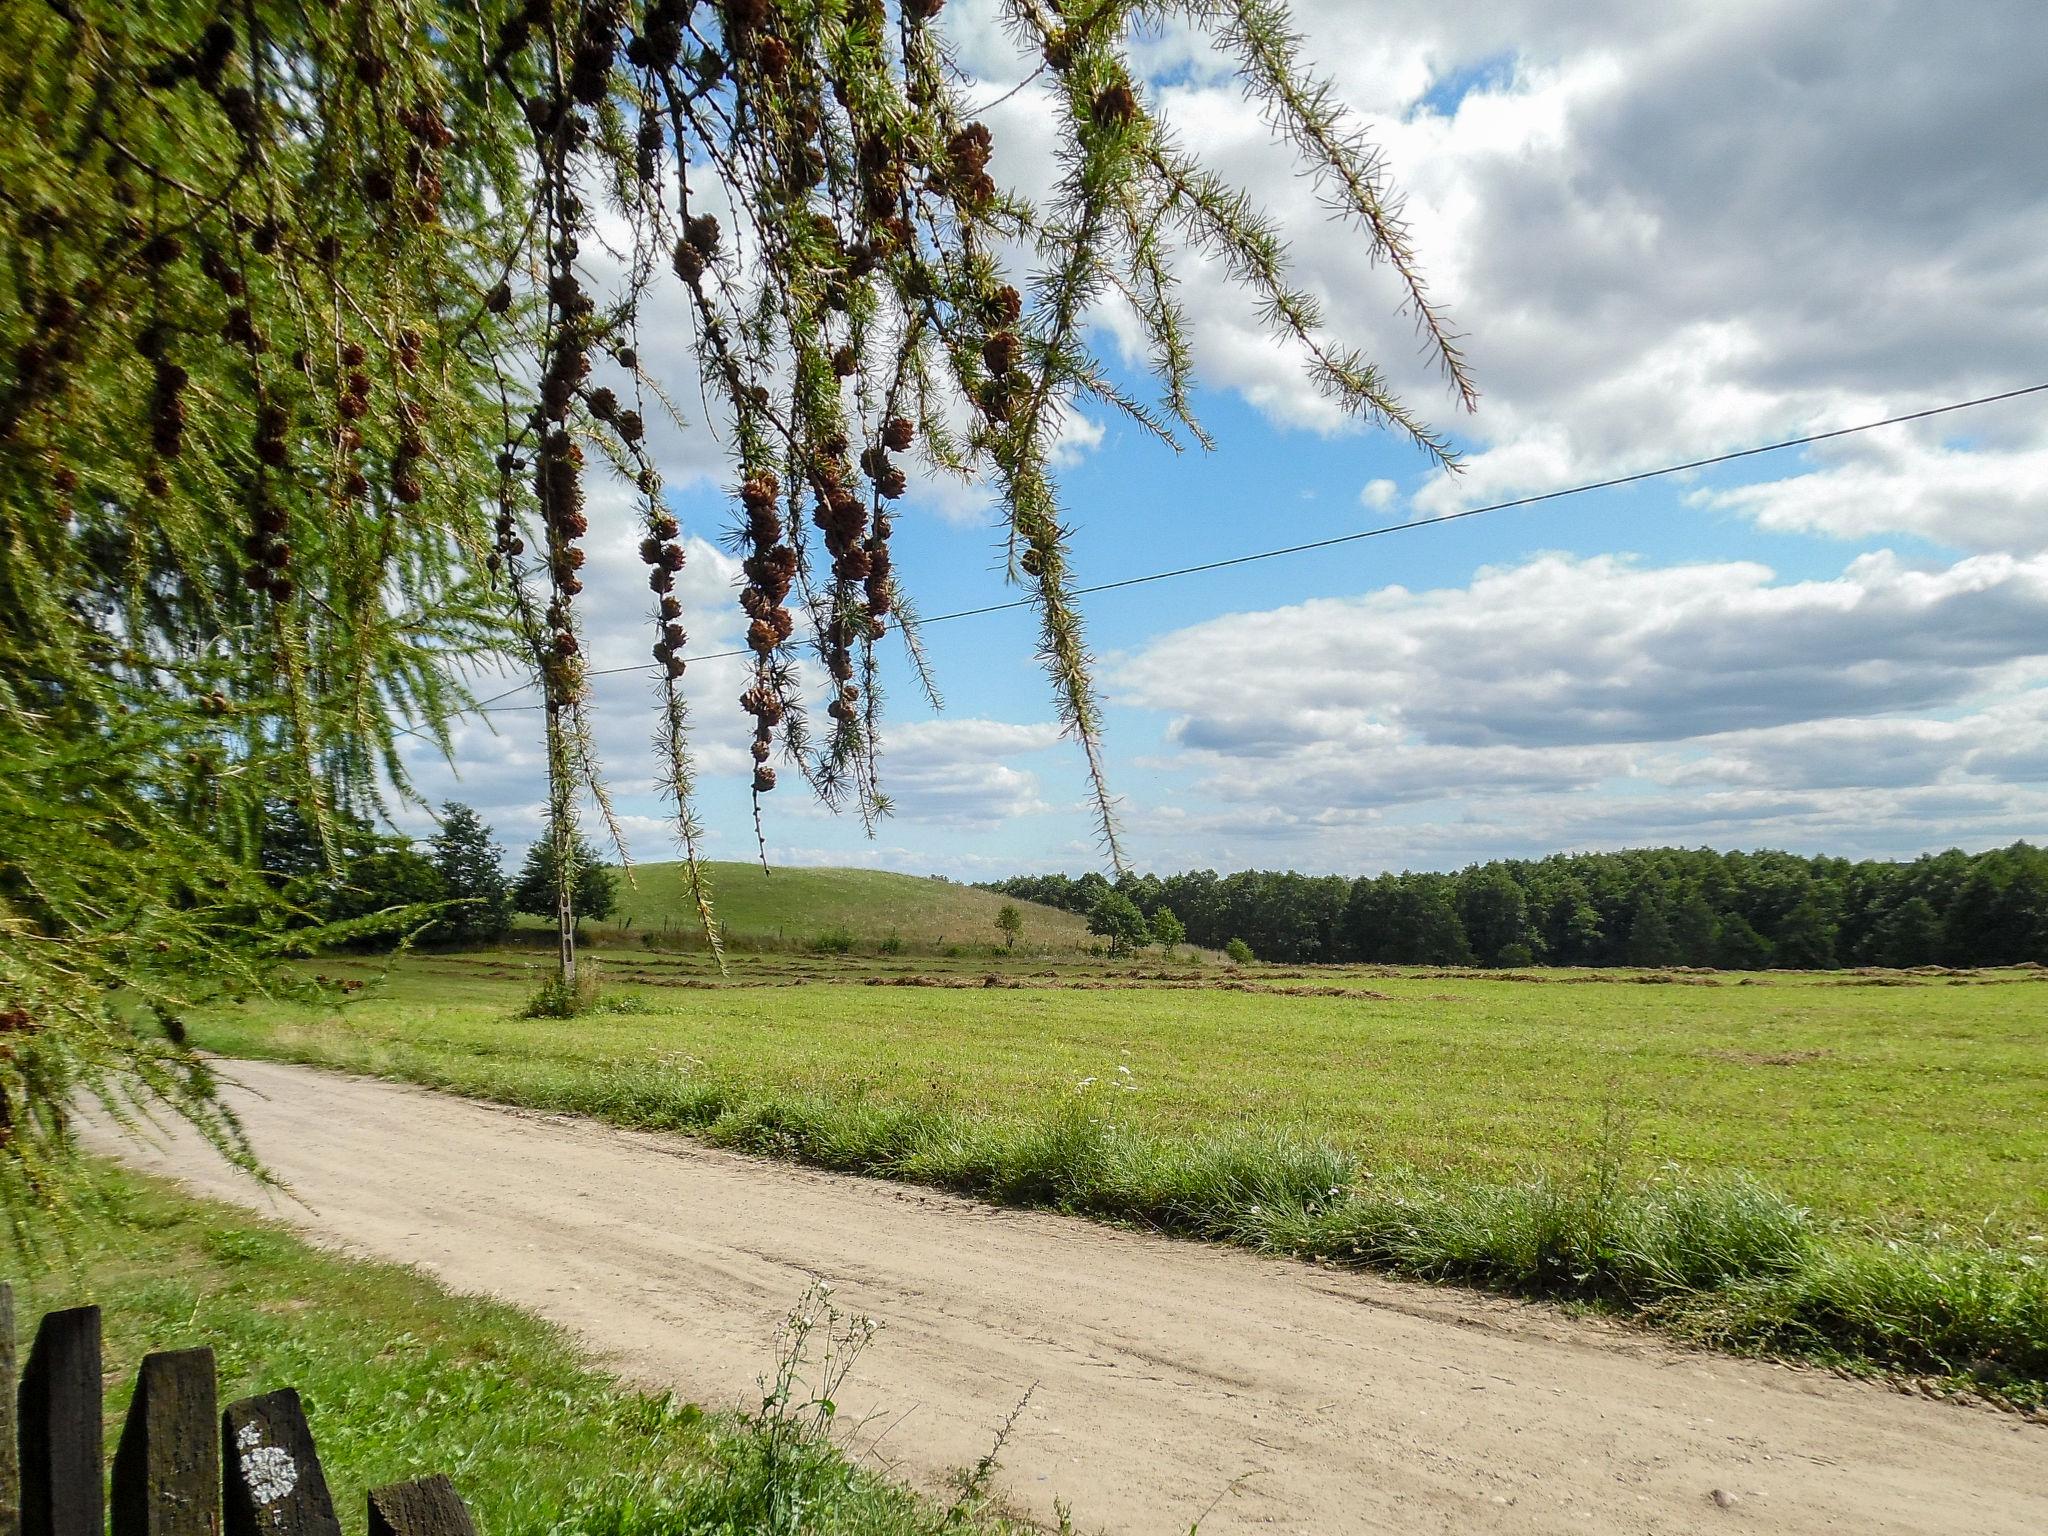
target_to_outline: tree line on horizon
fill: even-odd
[[[1169,908],[1193,945],[1221,949],[1240,939],[1261,960],[1288,963],[1710,967],[1734,970],[1993,965],[2048,961],[2048,851],[2023,841],[1976,855],[1953,849],[1906,862],[1804,857],[1783,852],[1661,848],[1489,861],[1453,873],[1406,872],[1354,878],[1268,871],[1128,875],[1114,882],[1097,873],[1026,875],[991,883],[990,890],[1088,916],[1111,891],[1127,896],[1148,919]]]

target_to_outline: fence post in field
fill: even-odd
[[[291,1388],[231,1403],[223,1416],[224,1489],[223,1536],[340,1536],[340,1529],[298,1393]]]
[[[443,1474],[424,1479],[374,1490],[368,1496],[368,1536],[477,1536],[474,1524],[450,1480]]]
[[[0,1282],[0,1536],[21,1536],[20,1484],[18,1451],[17,1392],[13,1294],[10,1286]]]
[[[144,1358],[112,1468],[112,1536],[220,1536],[221,1467],[215,1360],[210,1347],[152,1354]]]
[[[103,1433],[101,1394],[101,1316],[97,1306],[46,1313],[21,1376],[18,1399],[22,1536],[104,1536]]]

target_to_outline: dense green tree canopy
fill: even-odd
[[[596,848],[587,840],[579,837],[572,846],[573,872],[571,879],[573,910],[577,917],[601,921],[610,916],[617,906],[618,874],[603,863]],[[555,914],[558,896],[557,847],[552,839],[540,839],[530,846],[511,891],[511,907],[520,912],[552,918]]]
[[[2048,850],[2021,843],[1975,856],[1953,851],[1903,864],[1801,858],[1787,854],[1655,849],[1478,864],[1456,875],[1393,874],[1348,881],[1273,872],[1131,877],[1121,886],[1147,913],[1175,912],[1193,943],[1216,947],[1241,934],[1267,959],[1435,964],[1688,965],[1735,969],[2048,963]],[[1091,874],[1027,876],[995,883],[996,891],[1087,915],[1109,886]],[[1342,919],[1328,920],[1333,888]]]
[[[1106,940],[1109,955],[1114,958],[1124,957],[1152,942],[1152,933],[1145,917],[1131,897],[1120,891],[1112,889],[1102,893],[1088,914],[1088,932]]]
[[[1152,941],[1162,947],[1170,957],[1178,946],[1186,942],[1186,930],[1178,916],[1170,907],[1161,905],[1149,915],[1149,924]]]

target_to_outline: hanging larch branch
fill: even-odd
[[[755,825],[790,774],[872,827],[885,812],[883,658],[896,638],[929,698],[938,698],[914,624],[916,582],[892,536],[922,476],[992,486],[1010,578],[1032,595],[1057,718],[1082,749],[1108,860],[1124,864],[1055,458],[1072,411],[1091,401],[1167,442],[1209,443],[1192,410],[1197,368],[1176,274],[1188,257],[1218,259],[1269,330],[1347,413],[1397,429],[1443,462],[1452,450],[1291,277],[1276,224],[1179,145],[1132,59],[1136,32],[1174,18],[1210,36],[1332,208],[1355,223],[1362,260],[1382,262],[1460,404],[1475,398],[1451,325],[1429,296],[1383,165],[1303,55],[1278,0],[1001,0],[1023,84],[1044,106],[1057,177],[1042,200],[1002,185],[1003,151],[948,48],[940,0],[21,0],[0,16],[0,776],[0,1181],[47,1190],[77,1094],[170,1101],[231,1152],[239,1144],[173,1025],[184,1008],[288,980],[276,962],[332,938],[258,862],[267,818],[282,802],[334,852],[334,826],[412,800],[406,742],[452,750],[477,668],[513,666],[539,683],[564,970],[574,965],[576,816],[590,804],[627,855],[597,761],[585,605],[591,599],[593,508],[630,504],[644,561],[659,777],[708,941],[717,949],[689,733],[694,701],[686,649],[716,618],[684,609],[689,540],[723,537],[738,557]],[[700,518],[663,483],[676,428],[716,437],[729,463],[718,508]],[[1128,308],[1159,399],[1149,403],[1095,348],[1104,305]],[[682,324],[688,356],[650,355],[644,339]]]

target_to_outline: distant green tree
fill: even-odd
[[[1640,888],[1632,905],[1625,953],[1627,964],[1645,967],[1661,967],[1679,962],[1678,950],[1671,931],[1669,898],[1662,884],[1650,882]]]
[[[1556,887],[1550,894],[1543,908],[1542,931],[1544,952],[1549,963],[1557,965],[1583,965],[1595,963],[1599,959],[1603,936],[1599,910],[1591,901],[1584,886],[1574,879]]]
[[[1689,965],[1712,965],[1716,916],[1699,885],[1687,883],[1671,908],[1669,923],[1677,963]]]
[[[1111,957],[1118,958],[1134,953],[1150,942],[1152,936],[1143,914],[1129,896],[1113,888],[1104,891],[1090,911],[1088,925],[1090,933],[1106,939]]]
[[[1225,954],[1232,964],[1241,966],[1252,963],[1255,957],[1251,948],[1242,938],[1232,937],[1225,946]]]
[[[440,874],[431,861],[406,842],[393,839],[372,852],[349,861],[328,898],[328,916],[338,921],[364,918],[401,909],[427,906],[444,900],[445,892]],[[395,929],[358,940],[365,947],[389,947],[402,935]]]
[[[1474,956],[1453,896],[1452,882],[1445,876],[1417,875],[1401,877],[1389,905],[1382,948],[1385,959],[1394,963],[1441,965],[1469,965]]]
[[[1178,946],[1186,941],[1186,929],[1173,909],[1162,905],[1153,913],[1150,923],[1150,929],[1153,940],[1163,948],[1167,956],[1171,957]]]
[[[1757,970],[1767,968],[1772,962],[1771,946],[1746,918],[1736,912],[1728,912],[1716,921],[1712,951],[1712,963],[1719,968],[1734,970]]]
[[[1945,922],[1944,951],[1949,963],[1973,966],[2003,965],[2048,958],[2048,852],[2018,844],[1981,856],[1956,893]]]
[[[287,925],[296,927],[346,916],[361,916],[356,900],[341,898],[340,890],[351,863],[392,846],[378,836],[370,823],[338,807],[330,810],[327,829],[333,852],[332,861],[318,830],[302,811],[296,799],[274,798],[264,801],[257,851],[257,864],[292,910]]]
[[[596,849],[580,835],[575,841],[573,903],[576,918],[600,921],[612,915],[617,903],[617,875],[600,861]],[[513,888],[512,904],[516,911],[553,918],[556,911],[556,883],[552,841],[544,836],[532,843]]]
[[[1112,888],[1110,882],[1097,871],[1089,870],[1069,885],[1065,904],[1067,909],[1085,917],[1094,907],[1104,894]]]
[[[1943,939],[1942,924],[1934,908],[1925,898],[1916,895],[1899,904],[1877,922],[1868,947],[1868,958],[1875,964],[1894,967],[1911,967],[1938,964],[1941,956]]]
[[[500,937],[509,925],[512,910],[510,887],[503,866],[503,856],[488,827],[472,807],[452,801],[443,803],[441,825],[429,844],[429,856],[440,876],[446,899],[464,904],[450,908],[435,924],[430,936],[439,943],[487,943]]]
[[[1480,965],[1492,967],[1528,962],[1532,937],[1525,895],[1521,887],[1502,865],[1487,865],[1467,871],[1458,881],[1458,909],[1472,954]],[[1510,953],[1524,957],[1517,962]]]
[[[317,829],[303,814],[296,799],[266,799],[256,859],[261,869],[289,887],[292,882],[323,879],[332,872]],[[356,846],[355,852],[367,851],[373,840],[370,828],[336,813],[332,818],[333,834]]]
[[[1974,965],[2048,961],[2048,851],[2021,843],[1975,855],[1952,850],[1901,863],[1798,856],[1780,851],[1737,852],[1668,848],[1497,861],[1450,876],[1433,873],[1390,873],[1351,880],[1281,871],[1197,872],[1121,878],[1118,887],[1148,915],[1168,905],[1184,923],[1189,944],[1216,947],[1241,937],[1266,961],[1437,963],[1527,964],[1586,965],[1710,963],[1729,968],[1854,963],[1928,955],[1931,913],[1935,961]],[[1110,883],[1097,874],[1075,879],[1059,875],[1022,877],[994,887],[1012,898],[1045,902],[1086,914]],[[1511,886],[1522,895],[1526,938],[1518,936]]]
[[[999,909],[994,919],[995,925],[1003,937],[1005,951],[1013,951],[1024,925],[1020,910],[1013,903],[1004,903]]]
[[[1776,966],[1795,969],[1832,969],[1838,964],[1835,949],[1835,925],[1818,892],[1810,892],[1784,916],[1774,937],[1773,950]]]

